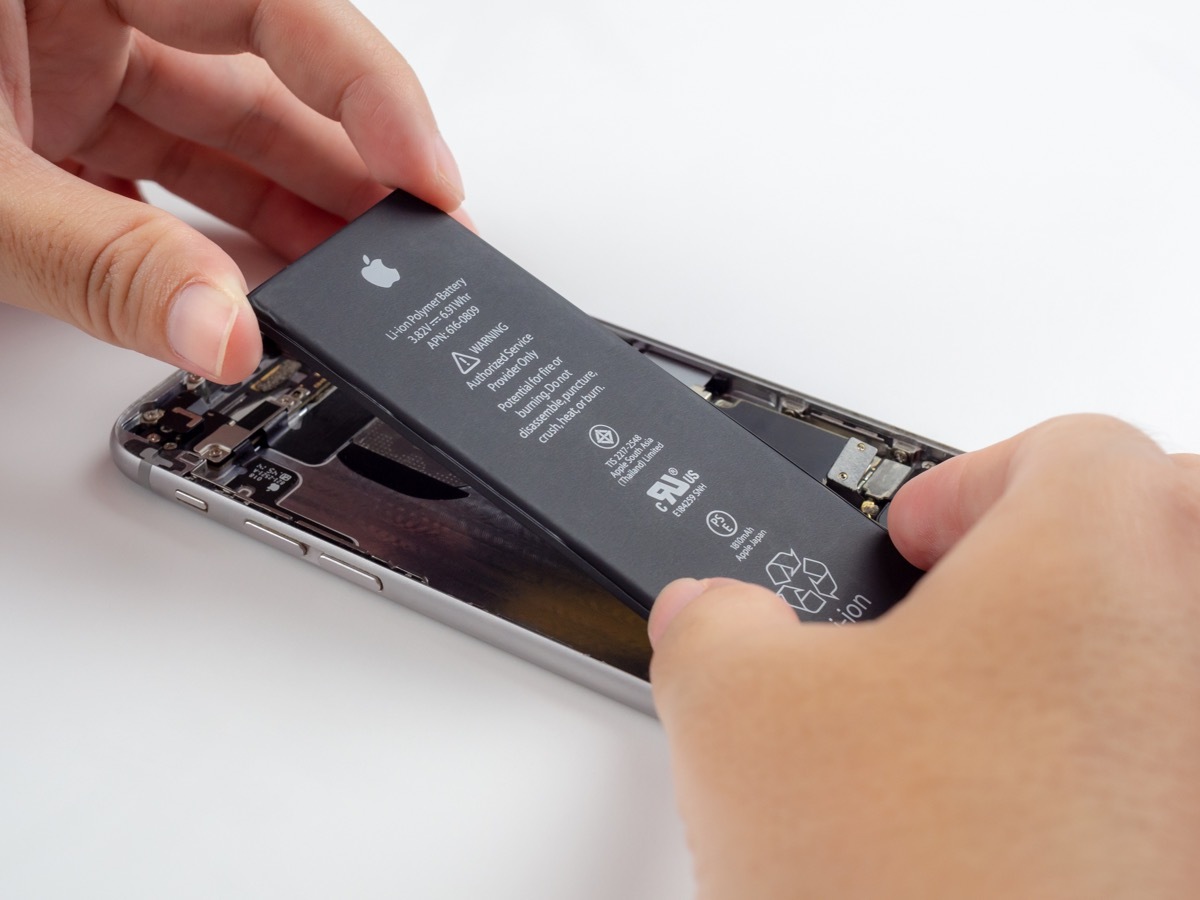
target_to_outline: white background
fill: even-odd
[[[470,209],[488,239],[589,312],[953,445],[976,448],[1059,412],[1099,409],[1132,419],[1173,449],[1200,448],[1194,359],[1200,290],[1200,26],[1194,2],[853,3],[564,2],[456,0],[397,4],[373,0],[359,4],[406,53],[421,75],[466,178]],[[59,324],[4,307],[0,312],[0,409],[5,417],[0,484],[0,895],[7,897],[687,897],[690,865],[672,802],[665,742],[657,723],[243,539],[126,481],[107,460],[107,432],[119,409],[167,373],[165,366],[91,341]],[[238,235],[218,231],[258,281],[279,265]],[[209,230],[213,226],[175,201],[154,195]]]

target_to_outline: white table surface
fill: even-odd
[[[1195,365],[1200,271],[1200,7],[1184,2],[855,3],[511,2],[359,3],[409,57],[424,81],[468,183],[469,206],[485,236],[589,312],[951,444],[975,448],[1060,412],[1097,409],[1132,419],[1173,449],[1200,448]],[[107,432],[119,409],[168,372],[164,365],[89,340],[54,321],[0,307],[0,407],[5,417],[0,496],[0,897],[333,897],[658,898],[690,895],[690,865],[672,801],[665,741],[656,722],[224,530],[127,482],[108,461]],[[279,264],[245,240],[157,193],[155,197],[225,240],[257,281]]]

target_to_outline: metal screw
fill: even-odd
[[[149,443],[154,444],[160,443],[161,439],[160,435],[151,433],[153,434],[148,435],[146,439]]]
[[[926,460],[921,463],[920,466],[921,469],[926,471],[933,468],[936,464],[932,461]]]
[[[865,442],[858,442],[856,445],[856,449],[860,451],[865,451],[866,447]]]
[[[909,462],[910,458],[909,452],[903,449],[897,448],[893,450],[893,456],[896,461],[903,464]]]
[[[845,481],[848,477],[848,473],[844,471],[838,473],[838,479]]]
[[[143,422],[149,424],[154,424],[160,421],[164,416],[164,411],[160,409],[151,409],[142,413],[141,416]]]

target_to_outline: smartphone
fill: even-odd
[[[644,619],[576,568],[551,541],[529,531],[462,480],[378,420],[316,370],[269,346],[256,373],[241,384],[224,387],[180,370],[129,406],[116,421],[109,441],[116,464],[129,478],[173,503],[489,643],[637,709],[653,714],[648,678],[650,651]],[[886,525],[889,502],[904,481],[958,453],[954,449],[620,328],[604,326],[834,492],[859,513]],[[818,562],[803,573],[812,581],[814,603],[836,599],[838,586]],[[847,624],[866,612],[849,603],[840,614]]]

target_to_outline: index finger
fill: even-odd
[[[0,129],[7,129],[19,136],[27,146],[32,143],[33,124],[30,91],[30,76],[23,4],[0,0]]]
[[[1061,490],[1066,505],[1072,502],[1069,496],[1094,475],[1098,484],[1106,482],[1105,474],[1117,455],[1166,459],[1166,455],[1149,437],[1128,424],[1103,415],[1073,415],[1050,420],[998,444],[947,460],[905,485],[892,502],[888,518],[889,533],[900,552],[917,567],[928,570],[960,540],[1006,494],[1024,478],[1036,479],[1035,490],[1040,494]]]
[[[342,124],[375,179],[388,186],[403,188],[448,211],[458,208],[464,196],[457,166],[439,131],[425,94],[412,68],[384,36],[353,6],[343,0],[210,0],[199,5],[191,0],[109,0],[111,8],[129,25],[163,43],[196,53],[254,53],[264,58],[283,83],[307,105]]]

